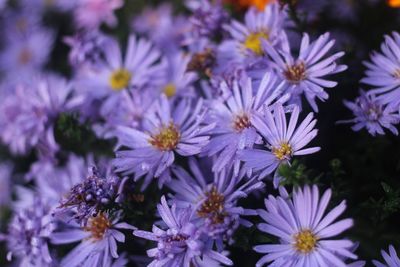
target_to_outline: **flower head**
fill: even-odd
[[[385,265],[380,262],[375,260],[373,262],[376,267],[399,267],[400,265],[400,259],[397,254],[395,249],[391,244],[389,247],[389,254],[386,252],[382,250],[381,253],[385,261]]]
[[[220,171],[234,160],[237,169],[240,163],[237,157],[237,152],[247,148],[252,148],[255,143],[260,141],[260,137],[252,123],[252,119],[263,107],[271,105],[275,101],[280,101],[284,102],[284,98],[279,98],[281,93],[282,86],[278,84],[274,75],[267,73],[263,78],[258,87],[254,86],[254,82],[250,78],[236,79],[230,84],[224,81],[220,86],[220,91],[229,96],[225,99],[218,99],[211,101],[208,121],[217,125],[211,132],[210,142],[203,152],[209,156],[217,156],[214,162],[213,171]]]
[[[237,201],[242,198],[246,197],[249,193],[263,187],[263,183],[254,180],[244,183],[240,177],[234,175],[232,168],[228,168],[222,172],[211,174],[211,170],[202,168],[198,162],[193,158],[189,158],[189,165],[190,173],[179,167],[173,169],[174,179],[166,185],[175,193],[174,199],[179,207],[193,207],[196,211],[193,217],[193,222],[195,222],[198,228],[215,241],[219,249],[223,248],[223,242],[231,241],[231,237],[239,225],[251,226],[251,223],[243,219],[241,215],[252,215],[251,211],[238,206]]]
[[[353,225],[352,219],[345,219],[332,223],[344,212],[346,205],[344,201],[324,216],[328,204],[331,196],[331,190],[327,190],[320,199],[318,187],[314,186],[312,187],[306,186],[305,187],[294,190],[292,199],[288,198],[287,192],[277,198],[270,196],[265,200],[266,210],[259,210],[258,213],[265,222],[258,225],[258,229],[262,231],[278,237],[280,241],[279,244],[268,244],[255,246],[254,251],[267,254],[259,260],[256,266],[261,266],[282,259],[289,266],[301,266],[305,264],[308,266],[346,266],[343,260],[349,258],[354,259],[358,258],[351,251],[353,244],[351,241],[345,239],[341,240],[329,240],[329,238],[336,236],[348,229]]]
[[[280,164],[290,162],[293,156],[311,154],[321,150],[317,147],[305,148],[317,134],[317,130],[313,129],[316,123],[315,118],[314,121],[312,112],[303,120],[297,128],[296,127],[300,111],[298,106],[295,106],[291,114],[288,125],[283,105],[276,103],[273,108],[266,108],[264,116],[255,116],[252,121],[253,125],[266,141],[266,150],[258,149],[248,149],[243,151],[240,156],[241,160],[245,162],[244,168],[249,168],[255,171],[261,171],[260,177],[264,177],[277,169]]]
[[[74,12],[76,23],[79,27],[84,28],[90,30],[97,29],[102,23],[106,23],[107,25],[112,27],[117,25],[117,19],[113,12],[123,6],[123,0],[79,0]]]
[[[124,222],[120,222],[120,213],[115,213],[101,212],[95,215],[89,217],[86,225],[83,226],[75,223],[70,220],[67,222],[63,230],[52,233],[51,238],[51,243],[57,245],[67,244],[81,241],[69,254],[64,257],[60,263],[61,267],[97,266],[102,267],[106,267],[110,266],[111,259],[119,257],[117,253],[117,241],[121,243],[125,243],[125,235],[119,230],[122,229],[134,230],[134,227]]]
[[[385,106],[375,95],[366,93],[361,90],[360,95],[354,102],[344,101],[345,106],[349,108],[353,113],[355,117],[354,119],[342,121],[339,121],[339,123],[356,123],[352,128],[354,131],[358,131],[365,127],[370,134],[374,136],[378,134],[384,135],[384,128],[389,129],[392,133],[397,135],[399,131],[395,128],[394,124],[398,124],[400,121],[400,116],[393,106],[387,105]]]
[[[80,183],[73,186],[70,190],[66,197],[62,198],[59,210],[64,212],[73,209],[74,211],[74,218],[85,226],[90,218],[95,217],[116,199],[118,182],[116,177],[102,177],[96,168],[91,167],[88,176]]]
[[[28,82],[21,85],[17,86],[16,91],[8,95],[2,102],[0,109],[0,125],[2,129],[0,136],[2,141],[9,146],[10,150],[16,154],[24,154],[34,147],[47,151],[51,154],[57,150],[58,146],[55,142],[53,131],[55,120],[59,114],[76,109],[82,102],[82,98],[73,96],[73,88],[64,80],[55,76],[47,76],[34,79],[29,85]]]
[[[48,242],[50,235],[55,228],[55,224],[52,218],[50,206],[45,203],[37,195],[34,196],[30,205],[16,210],[14,215],[9,224],[8,232],[2,239],[6,240],[10,251],[7,255],[7,259],[10,260],[14,256],[20,260],[20,266],[44,266],[46,267],[55,266],[49,251]]]
[[[101,99],[106,97],[118,97],[119,93],[127,89],[141,89],[145,86],[156,84],[164,77],[163,65],[156,62],[160,59],[160,52],[152,47],[151,43],[142,39],[137,39],[134,35],[130,35],[124,60],[118,42],[114,39],[108,37],[101,52],[104,56],[104,60],[94,65],[90,68],[86,68],[78,72],[77,82],[80,89],[91,98]]]
[[[262,59],[265,53],[262,43],[267,42],[274,46],[279,46],[281,42],[281,37],[283,33],[283,25],[286,18],[286,13],[280,9],[279,4],[276,3],[269,5],[261,12],[253,8],[248,10],[245,16],[245,24],[235,21],[230,24],[225,26],[226,31],[231,35],[231,39],[225,40],[219,48],[220,65],[224,66],[228,63],[232,62],[238,62],[244,65],[244,66],[251,65]]]
[[[190,207],[182,209],[180,209],[174,204],[170,207],[167,203],[165,197],[163,196],[160,203],[157,208],[165,226],[160,228],[154,224],[152,232],[137,230],[133,232],[135,236],[157,242],[157,247],[147,251],[148,256],[155,259],[150,265],[161,266],[178,266],[187,267],[194,266],[198,267],[202,266],[202,260],[209,259],[215,264],[220,263],[227,265],[232,265],[232,261],[220,253],[214,251],[206,245],[206,241],[196,227],[191,221],[191,216],[192,212]]]
[[[323,88],[333,88],[338,83],[324,79],[325,76],[344,71],[347,67],[344,65],[337,65],[335,61],[344,55],[344,52],[339,52],[329,57],[325,57],[336,41],[329,39],[329,32],[321,36],[315,41],[311,43],[307,34],[304,34],[301,43],[299,55],[297,58],[293,58],[287,38],[284,38],[284,44],[280,50],[276,48],[267,42],[263,43],[266,52],[272,60],[273,67],[287,85],[287,92],[291,94],[291,101],[301,106],[300,97],[303,93],[315,112],[319,110],[314,99],[326,100],[328,95]]]
[[[187,156],[199,154],[204,146],[208,143],[209,137],[207,132],[215,126],[211,124],[204,126],[204,112],[202,106],[202,101],[198,101],[194,106],[193,100],[183,99],[175,105],[171,104],[165,95],[163,95],[152,107],[148,112],[143,122],[143,130],[138,130],[122,126],[117,128],[117,137],[119,141],[119,145],[125,147],[116,152],[117,158],[113,162],[119,172],[123,172],[127,174],[134,173],[135,180],[145,176],[144,188],[149,184],[153,177],[158,178],[159,186],[161,186],[170,179],[170,173],[169,168],[174,162],[176,153],[182,156]]]
[[[385,38],[385,42],[381,46],[382,53],[374,52],[371,56],[371,62],[364,62],[367,68],[366,77],[360,81],[374,87],[371,91],[371,93],[376,95],[376,99],[380,101],[383,104],[388,104],[397,107],[400,103],[400,58],[399,54],[400,48],[400,34],[396,32],[393,32],[392,36],[386,35]]]

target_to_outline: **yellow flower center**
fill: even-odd
[[[306,68],[304,62],[300,62],[300,63],[292,65],[293,66],[288,66],[286,70],[284,73],[285,76],[288,81],[294,84],[298,84],[299,83],[307,78],[306,72]]]
[[[286,142],[283,143],[279,146],[281,147],[273,147],[272,150],[273,154],[280,160],[283,160],[288,158],[292,155],[293,151],[292,150],[291,145]]]
[[[304,230],[299,233],[295,235],[294,240],[295,238],[295,243],[294,245],[297,251],[303,253],[303,254],[307,254],[314,250],[316,246],[318,238],[309,230]]]
[[[251,125],[250,118],[245,114],[241,114],[243,115],[237,115],[234,120],[233,125],[234,123],[233,127],[236,131],[240,132],[246,128],[249,128]]]
[[[153,135],[149,141],[149,143],[158,149],[162,151],[169,151],[175,149],[179,142],[180,138],[180,134],[176,126],[172,123],[170,123],[170,125],[166,127],[161,128],[160,132],[154,136]]]
[[[111,88],[118,91],[128,87],[129,84],[132,77],[132,75],[128,70],[124,69],[118,69],[112,73],[109,79],[109,83]]]
[[[105,232],[111,227],[111,223],[107,217],[104,213],[100,213],[96,216],[93,216],[89,219],[87,224],[84,229],[86,231],[91,232],[91,238],[96,239],[94,240],[99,240],[103,239]]]
[[[215,186],[213,186],[211,190],[205,194],[206,198],[206,199],[201,206],[197,211],[198,216],[204,218],[210,218],[213,224],[218,224],[223,222],[225,217],[224,208],[224,195],[220,194]]]
[[[262,39],[268,40],[269,36],[266,32],[256,32],[258,33],[253,33],[248,36],[247,37],[244,43],[244,47],[254,52],[255,54],[260,56],[264,54],[262,46]]]
[[[164,88],[164,90],[163,90],[165,94],[168,98],[173,97],[176,93],[177,89],[175,85],[172,83],[167,84]]]

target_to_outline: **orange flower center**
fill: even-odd
[[[218,224],[223,222],[225,217],[224,210],[224,196],[218,192],[216,187],[214,185],[211,190],[205,194],[207,198],[206,199],[201,206],[197,211],[198,216],[204,218],[210,218],[213,224]]]
[[[92,216],[88,221],[87,226],[83,229],[86,231],[91,232],[91,238],[96,239],[94,240],[99,240],[103,239],[105,232],[111,227],[111,223],[107,217],[104,213],[100,213],[96,216]]]
[[[298,84],[299,83],[307,78],[306,71],[305,63],[301,62],[300,63],[292,65],[293,66],[288,66],[285,72],[284,73],[285,76],[288,81],[294,84]]]

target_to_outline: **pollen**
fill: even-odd
[[[180,138],[180,134],[176,126],[172,123],[169,124],[169,125],[160,129],[159,133],[151,137],[150,141],[149,141],[151,145],[152,145],[156,148],[162,151],[168,151],[172,150],[176,148],[179,142]]]
[[[284,71],[284,75],[288,81],[294,84],[298,84],[299,83],[307,78],[306,69],[304,62],[300,62],[300,63],[292,65],[287,67],[286,71]]]
[[[168,98],[173,97],[176,93],[177,89],[175,85],[172,83],[167,84],[164,88],[164,90],[163,90],[165,94]]]
[[[317,244],[317,237],[309,230],[304,230],[299,233],[295,235],[294,240],[295,238],[295,243],[294,245],[297,251],[304,254],[308,254],[314,250]]]
[[[212,223],[214,224],[218,224],[223,222],[225,217],[224,206],[224,195],[220,194],[215,186],[213,186],[209,192],[206,192],[206,199],[201,206],[197,211],[198,216],[204,218],[210,218]]]
[[[236,131],[240,132],[246,128],[249,128],[251,125],[250,118],[245,114],[241,114],[236,116],[233,122],[233,127]]]
[[[119,91],[127,87],[128,87],[129,84],[132,77],[132,75],[128,70],[124,69],[118,69],[112,73],[109,79],[109,83],[110,87],[114,90]]]
[[[105,232],[111,227],[111,223],[107,217],[104,213],[100,213],[95,216],[93,216],[89,219],[87,224],[84,229],[86,231],[91,232],[91,237],[95,240],[99,240],[103,239]]]
[[[255,54],[260,56],[264,54],[262,47],[262,39],[268,40],[269,36],[266,32],[256,32],[258,33],[253,33],[248,36],[247,37],[244,43],[244,47],[254,52]]]
[[[283,160],[289,158],[293,153],[292,148],[290,144],[286,142],[284,142],[278,147],[274,147],[272,148],[272,152],[279,160]]]

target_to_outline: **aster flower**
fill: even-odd
[[[9,251],[6,258],[10,261],[14,257],[18,258],[20,267],[29,267],[42,266],[46,267],[55,266],[55,263],[50,254],[48,244],[49,237],[55,228],[55,224],[50,211],[50,207],[41,200],[36,194],[30,202],[30,205],[16,210],[14,215],[9,224],[8,234],[1,236],[1,239],[7,241]]]
[[[223,101],[219,99],[210,102],[209,121],[217,126],[211,131],[212,135],[209,143],[204,150],[204,154],[211,156],[217,155],[216,159],[214,162],[213,171],[220,171],[233,161],[235,162],[236,174],[240,163],[237,157],[237,152],[247,148],[252,148],[255,142],[260,142],[260,137],[257,133],[251,122],[254,115],[264,106],[270,105],[276,100],[285,102],[283,98],[278,99],[283,89],[281,85],[277,84],[276,78],[273,74],[267,73],[263,78],[258,87],[253,86],[253,81],[249,78],[242,78],[234,79],[232,83],[222,82],[219,89],[226,95],[231,95]]]
[[[119,93],[126,89],[141,88],[146,85],[155,84],[164,77],[163,65],[156,63],[160,58],[160,52],[152,47],[151,43],[142,39],[137,39],[133,34],[129,38],[126,54],[123,60],[122,53],[117,40],[110,38],[109,37],[104,45],[102,53],[104,54],[105,61],[95,65],[78,73],[77,82],[79,88],[91,98],[99,99],[113,96],[118,97]]]
[[[382,250],[381,253],[385,261],[384,265],[380,262],[375,260],[373,260],[374,265],[377,267],[399,267],[400,265],[400,260],[396,252],[395,248],[391,245],[389,247],[389,254],[386,252]]]
[[[394,31],[391,36],[385,34],[385,42],[381,46],[382,53],[374,52],[371,56],[371,62],[364,62],[364,63],[368,69],[366,72],[366,77],[361,80],[364,84],[372,85],[374,89],[370,91],[383,104],[389,104],[397,107],[400,102],[400,50],[400,34]]]
[[[191,207],[196,211],[193,220],[199,228],[215,242],[219,251],[223,251],[224,241],[232,242],[231,237],[240,224],[248,227],[252,225],[250,222],[242,218],[243,215],[255,215],[253,211],[239,207],[237,203],[239,199],[247,197],[250,192],[263,188],[264,183],[253,180],[240,184],[242,179],[238,176],[234,176],[232,168],[222,171],[224,172],[211,174],[211,170],[207,168],[204,170],[194,158],[189,158],[189,165],[190,173],[179,167],[173,169],[174,179],[166,185],[175,193],[174,200],[178,207],[184,208]]]
[[[167,181],[170,180],[170,172],[169,168],[174,162],[176,153],[182,156],[189,156],[199,154],[204,146],[208,143],[209,137],[207,133],[215,126],[211,124],[203,127],[204,114],[202,107],[202,102],[200,99],[193,107],[193,101],[185,99],[172,106],[168,101],[166,96],[162,95],[160,99],[151,108],[146,115],[143,122],[143,128],[141,131],[123,126],[117,128],[117,136],[119,145],[125,147],[116,152],[117,159],[113,160],[117,171],[127,174],[133,173],[135,180],[145,176],[144,184],[142,188],[146,188],[154,177],[158,178],[158,183],[160,187]]]
[[[400,121],[400,116],[393,106],[386,106],[377,99],[375,95],[365,93],[362,89],[360,95],[354,102],[344,101],[345,106],[349,108],[354,114],[355,118],[350,120],[339,121],[338,123],[355,123],[355,125],[351,127],[354,131],[358,131],[362,129],[362,128],[366,128],[370,134],[374,136],[377,134],[385,135],[383,128],[388,128],[393,134],[397,135],[399,131],[395,128],[394,124],[398,124]]]
[[[328,239],[340,234],[351,227],[354,222],[350,219],[344,219],[337,222],[333,223],[344,211],[346,207],[345,201],[344,201],[324,216],[328,204],[331,197],[331,190],[327,190],[320,199],[317,186],[310,187],[305,185],[305,187],[294,190],[292,199],[288,198],[287,192],[276,198],[270,195],[265,201],[266,210],[259,210],[258,213],[265,222],[258,225],[259,230],[280,238],[280,244],[269,244],[254,246],[256,252],[267,254],[258,261],[257,266],[263,266],[268,263],[274,262],[281,258],[285,260],[280,264],[276,264],[276,266],[346,266],[343,260],[348,258],[355,259],[358,257],[350,251],[354,244],[349,240],[344,239],[334,240]]]
[[[74,10],[74,14],[76,23],[79,27],[84,28],[90,30],[97,29],[102,23],[106,23],[108,26],[113,27],[117,25],[117,19],[114,13],[115,10],[121,8],[123,5],[123,0],[80,0]]]
[[[204,0],[197,1],[195,0],[191,0],[186,3],[188,8],[192,11],[192,15],[188,19],[191,24],[190,34],[193,34],[193,38],[199,39],[197,38],[204,37],[211,38],[215,36],[220,33],[223,24],[228,21],[228,14],[223,5],[221,0],[214,1]]]
[[[66,196],[74,185],[81,183],[86,177],[88,170],[87,165],[91,165],[85,159],[70,153],[64,166],[60,166],[53,158],[41,158],[36,162],[32,164],[29,172],[25,176],[25,178],[28,182],[34,180],[36,186],[36,190],[41,197],[46,203],[51,204],[54,208],[60,205],[60,196]]]
[[[78,68],[94,66],[100,63],[103,55],[102,46],[106,44],[107,37],[103,35],[97,31],[91,31],[87,32],[83,31],[78,33],[73,36],[68,36],[64,38],[64,42],[72,49],[69,53],[69,61],[72,66]]]
[[[58,149],[58,145],[55,142],[53,130],[55,120],[59,114],[76,109],[83,100],[79,97],[71,96],[73,92],[71,85],[64,80],[56,76],[48,76],[35,79],[30,84],[26,83],[17,87],[15,93],[9,95],[4,99],[2,99],[2,103],[0,107],[0,125],[2,129],[0,135],[1,141],[8,145],[11,151],[15,154],[24,154],[34,147],[38,146],[39,150],[50,155]]]
[[[273,108],[266,108],[264,116],[254,116],[252,119],[252,124],[263,137],[265,140],[267,149],[246,149],[241,154],[240,159],[245,162],[244,169],[251,169],[255,171],[261,171],[260,177],[264,177],[277,169],[280,164],[285,163],[289,163],[293,156],[312,154],[321,149],[318,147],[305,148],[317,134],[318,130],[314,129],[316,123],[312,113],[308,114],[306,118],[302,121],[298,127],[296,128],[300,111],[298,106],[294,106],[288,125],[283,105],[276,103]]]
[[[331,88],[336,86],[337,82],[326,80],[325,76],[341,72],[348,68],[344,65],[337,65],[335,61],[344,55],[344,52],[338,52],[329,57],[325,57],[328,52],[333,46],[335,41],[330,39],[330,33],[325,33],[315,41],[311,43],[308,35],[304,34],[301,43],[299,55],[297,59],[293,58],[287,38],[283,38],[283,44],[280,50],[274,47],[267,42],[263,42],[266,53],[271,57],[273,67],[277,72],[283,81],[285,81],[288,87],[287,92],[291,94],[292,101],[301,106],[301,101],[300,97],[303,93],[311,106],[317,113],[318,108],[314,98],[317,98],[323,101],[327,99],[328,95],[323,88]]]
[[[8,78],[17,81],[25,81],[31,78],[39,72],[47,61],[53,45],[54,37],[51,31],[44,29],[40,29],[29,33],[27,36],[19,37],[14,38],[8,42],[0,54],[0,72],[4,73]],[[20,26],[24,28],[29,26]]]
[[[165,226],[161,228],[153,224],[152,232],[137,230],[133,232],[135,236],[157,242],[157,247],[147,251],[148,256],[155,259],[148,266],[170,267],[177,266],[188,267],[193,266],[198,267],[203,266],[202,261],[207,258],[213,260],[216,264],[220,262],[226,265],[233,265],[232,261],[222,254],[217,252],[206,246],[202,237],[194,224],[190,222],[192,210],[190,208],[182,209],[178,209],[174,203],[169,208],[164,196],[161,199],[161,204],[158,204],[157,208]],[[213,263],[206,266],[215,266]]]
[[[131,24],[134,31],[138,33],[143,34],[149,38],[158,48],[166,54],[178,52],[184,37],[185,33],[187,33],[190,27],[188,25],[186,17],[174,15],[171,5],[165,2],[157,7],[148,7],[143,10],[141,14],[135,16]]]
[[[108,267],[112,258],[118,258],[117,249],[117,241],[121,243],[125,243],[125,235],[119,230],[121,229],[134,230],[134,227],[124,222],[120,222],[120,214],[112,214],[105,212],[100,212],[95,216],[91,216],[88,220],[86,226],[81,226],[73,221],[69,221],[68,224],[64,230],[52,233],[51,237],[51,243],[57,245],[68,244],[81,241],[69,254],[64,257],[60,263],[60,267],[98,266],[104,267]]]
[[[143,117],[147,111],[159,96],[155,90],[130,90],[132,91],[124,90],[118,98],[109,98],[105,101],[103,103],[100,109],[99,114],[104,121],[94,124],[93,129],[97,135],[103,138],[113,138],[116,134],[116,130],[118,126],[125,126],[137,129],[141,129]]]
[[[64,212],[72,210],[74,211],[74,219],[83,225],[86,225],[88,220],[92,217],[96,217],[101,211],[106,209],[108,204],[109,205],[114,202],[117,196],[118,182],[118,178],[115,176],[103,177],[95,167],[89,169],[88,177],[81,182],[72,186],[68,193],[61,201],[59,212]]]
[[[171,99],[175,96],[194,96],[193,83],[197,79],[197,75],[193,72],[188,70],[188,65],[191,59],[189,56],[179,53],[167,56],[167,60],[168,64],[167,67],[166,82],[161,85],[162,92],[169,98]]]
[[[234,20],[231,24],[224,27],[226,31],[230,34],[231,38],[222,42],[219,48],[219,64],[222,66],[232,62],[238,62],[246,66],[249,65],[254,64],[264,56],[263,41],[266,41],[273,46],[279,46],[281,42],[281,37],[283,33],[283,25],[286,18],[286,12],[281,10],[278,3],[274,3],[265,7],[264,11],[260,12],[253,8],[249,9],[246,14],[244,24]]]

